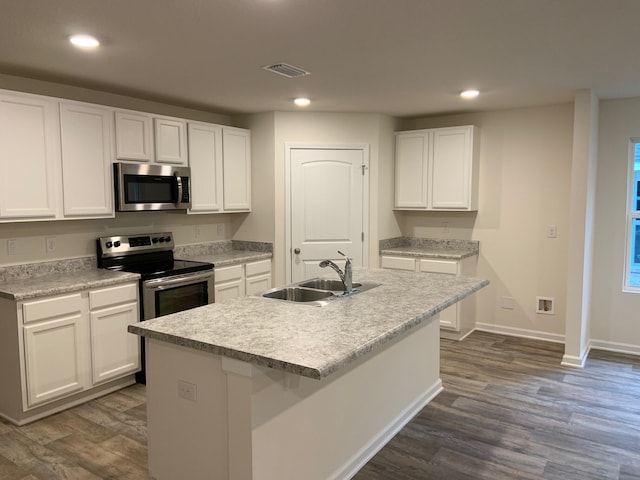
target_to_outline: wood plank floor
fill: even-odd
[[[640,480],[640,358],[592,350],[584,370],[560,367],[563,345],[476,332],[462,342],[442,340],[441,367],[445,390],[414,419],[356,475],[355,480],[491,479]],[[143,386],[137,385],[23,427],[16,427],[0,420],[0,479],[48,480],[67,479],[148,479],[146,456],[145,394]]]

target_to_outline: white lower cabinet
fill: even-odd
[[[245,264],[245,291],[246,295],[252,295],[259,292],[270,289],[272,286],[271,271],[271,260],[265,260],[256,262]]]
[[[139,337],[127,332],[128,325],[138,321],[138,290],[137,281],[124,284],[20,301],[0,298],[0,375],[4,385],[0,390],[0,416],[16,424],[23,424],[133,383],[133,373],[139,369]]]
[[[217,268],[215,270],[215,302],[218,303],[256,293],[271,288],[271,259],[260,261]]]
[[[98,384],[140,370],[140,341],[138,336],[128,333],[127,329],[128,325],[138,322],[139,315],[137,299],[137,284],[111,287],[89,292],[90,310],[91,343],[92,363],[92,384]]]
[[[381,268],[393,269],[420,272],[475,276],[477,256],[472,256],[457,260],[451,260],[424,258],[381,255]],[[444,336],[460,340],[475,328],[475,296],[472,295],[440,312],[440,326],[444,332]],[[445,332],[451,332],[450,336]]]
[[[22,314],[24,346],[24,359],[26,379],[27,406],[32,407],[83,390],[88,387],[85,371],[88,360],[86,353],[86,326],[83,321],[82,299],[80,293],[56,298],[25,302],[22,306]]]

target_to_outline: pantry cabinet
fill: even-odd
[[[479,148],[479,132],[476,126],[464,126],[400,132],[396,132],[395,175],[395,208],[401,210],[421,210],[462,211],[477,210],[478,192]]]
[[[0,220],[7,221],[52,219],[56,217],[59,198],[60,140],[58,105],[55,99],[40,96],[0,91],[0,178]]]
[[[113,113],[111,109],[73,102],[60,103],[60,117],[62,164],[63,210],[65,218],[78,217],[89,218],[114,216],[112,161],[113,163]]]

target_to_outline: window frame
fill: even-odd
[[[640,209],[636,209],[638,200],[636,191],[640,186],[636,184],[635,175],[635,159],[636,147],[640,148],[640,137],[632,137],[630,141],[628,160],[627,180],[626,223],[625,245],[626,243],[623,288],[623,292],[632,293],[640,293],[640,286],[631,285],[631,262],[634,248],[640,248],[636,243],[633,238],[636,234],[634,227],[634,220],[640,222]]]

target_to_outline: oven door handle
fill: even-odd
[[[151,290],[164,290],[182,285],[186,285],[196,283],[203,280],[213,280],[214,271],[210,271],[200,274],[190,274],[174,278],[164,278],[144,281],[145,288]]]

